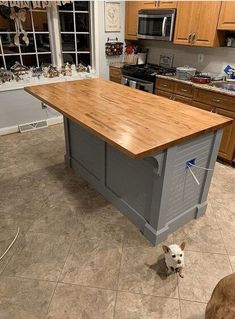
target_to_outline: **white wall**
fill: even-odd
[[[197,68],[198,71],[207,72],[211,72],[217,74],[223,74],[224,67],[228,64],[235,67],[235,48],[226,47],[214,48],[190,47],[179,45],[175,45],[169,42],[157,41],[150,41],[146,40],[141,42],[144,46],[149,48],[148,62],[156,64],[159,63],[159,58],[161,54],[168,55],[174,55],[174,66],[180,66],[189,65]],[[198,54],[204,54],[204,59],[203,63],[198,63]]]
[[[43,110],[39,101],[31,96],[22,89],[3,92],[5,91],[0,91],[0,135],[6,132],[12,132],[16,131],[19,124],[22,124],[47,119],[51,119],[57,117],[62,117],[59,113],[50,108]],[[104,1],[96,0],[94,2],[94,19],[93,23],[94,37],[94,55],[95,57],[94,66],[97,70],[97,74],[101,77],[107,79],[109,78],[109,64],[116,62],[121,61],[122,57],[107,58],[105,54],[105,43],[108,37],[112,39],[118,37],[119,41],[124,41],[125,15],[125,2],[120,0],[120,10],[121,12],[120,17],[121,31],[117,33],[105,33],[104,24]]]
[[[120,32],[114,33],[105,33],[104,11],[105,1],[96,0],[94,3],[94,25],[95,45],[96,63],[96,67],[98,71],[99,76],[105,79],[109,79],[109,64],[117,62],[122,61],[123,56],[113,57],[107,57],[105,54],[105,43],[107,42],[107,38],[114,39],[117,37],[119,41],[124,42],[125,26],[125,1],[120,1]]]

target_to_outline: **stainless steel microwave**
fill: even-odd
[[[159,9],[155,10],[140,10],[138,13],[138,38],[141,39],[162,40],[165,41],[172,41],[173,36],[174,26],[176,11],[175,9],[168,9],[166,10]]]

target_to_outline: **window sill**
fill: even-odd
[[[90,78],[94,78],[98,77],[96,73],[91,73],[81,72],[77,74],[70,76],[63,76],[52,78],[46,78],[38,79],[36,78],[23,80],[19,82],[13,81],[0,84],[0,92],[12,90],[24,89],[24,87],[32,86],[37,85],[46,84],[69,81],[86,79]]]

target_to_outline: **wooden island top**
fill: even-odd
[[[232,123],[231,119],[212,113],[189,106],[179,102],[169,100],[165,98],[127,87],[113,82],[100,79],[89,79],[87,80],[82,80],[26,87],[26,91],[61,113],[66,117],[78,123],[100,138],[126,154],[132,158],[141,158],[156,154],[158,152],[195,137],[223,127]]]

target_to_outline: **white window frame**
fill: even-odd
[[[51,38],[49,24],[48,25],[48,31],[35,31],[33,16],[33,12],[41,12],[45,13],[45,10],[35,9],[30,8],[28,12],[30,12],[31,21],[32,25],[32,31],[26,32],[30,35],[33,35],[35,52],[21,52],[21,46],[18,47],[20,52],[16,53],[5,54],[3,48],[2,42],[0,37],[0,45],[1,51],[2,53],[0,55],[3,60],[4,69],[5,67],[6,69],[6,64],[5,57],[10,56],[15,56],[20,58],[20,63],[23,64],[23,56],[31,55],[36,57],[37,65],[38,67],[39,65],[39,55],[50,55],[52,59],[52,57]],[[50,51],[39,52],[38,49],[37,45],[36,36],[38,34],[48,34],[50,43]],[[0,36],[2,35],[9,35],[13,34],[14,36],[15,32],[14,31],[4,32],[5,31],[0,31]],[[48,20],[49,22],[48,10],[46,11]]]
[[[37,66],[39,64],[38,55],[49,54],[51,55],[51,60],[53,65],[59,68],[63,65],[63,53],[70,53],[70,51],[62,51],[61,34],[74,34],[76,39],[76,34],[90,34],[90,51],[82,51],[78,50],[77,46],[77,42],[75,40],[75,51],[71,51],[71,53],[74,53],[76,57],[76,65],[77,63],[77,54],[85,54],[90,53],[90,59],[91,65],[94,69],[94,60],[95,62],[94,53],[94,15],[94,3],[95,2],[91,1],[89,11],[76,11],[74,2],[73,4],[73,11],[64,10],[61,12],[73,12],[74,24],[75,30],[72,32],[61,32],[60,28],[59,7],[57,6],[52,6],[47,8],[48,30],[47,32],[39,31],[35,31],[32,13],[35,9],[29,9],[31,15],[32,23],[32,31],[28,32],[28,34],[33,34],[35,48],[35,52],[22,53],[19,46],[19,53],[8,54],[4,54],[2,43],[0,38],[0,46],[2,54],[0,54],[3,59],[3,64],[6,69],[5,56],[16,56],[20,57],[20,63],[23,64],[22,56],[27,55],[36,55]],[[90,20],[89,32],[76,32],[75,13],[85,13],[89,13],[89,22]],[[50,47],[50,51],[38,52],[37,49],[36,34],[49,34]],[[0,36],[2,34],[15,34],[15,32],[0,32]],[[41,12],[45,12],[45,10],[38,9],[34,11]]]

